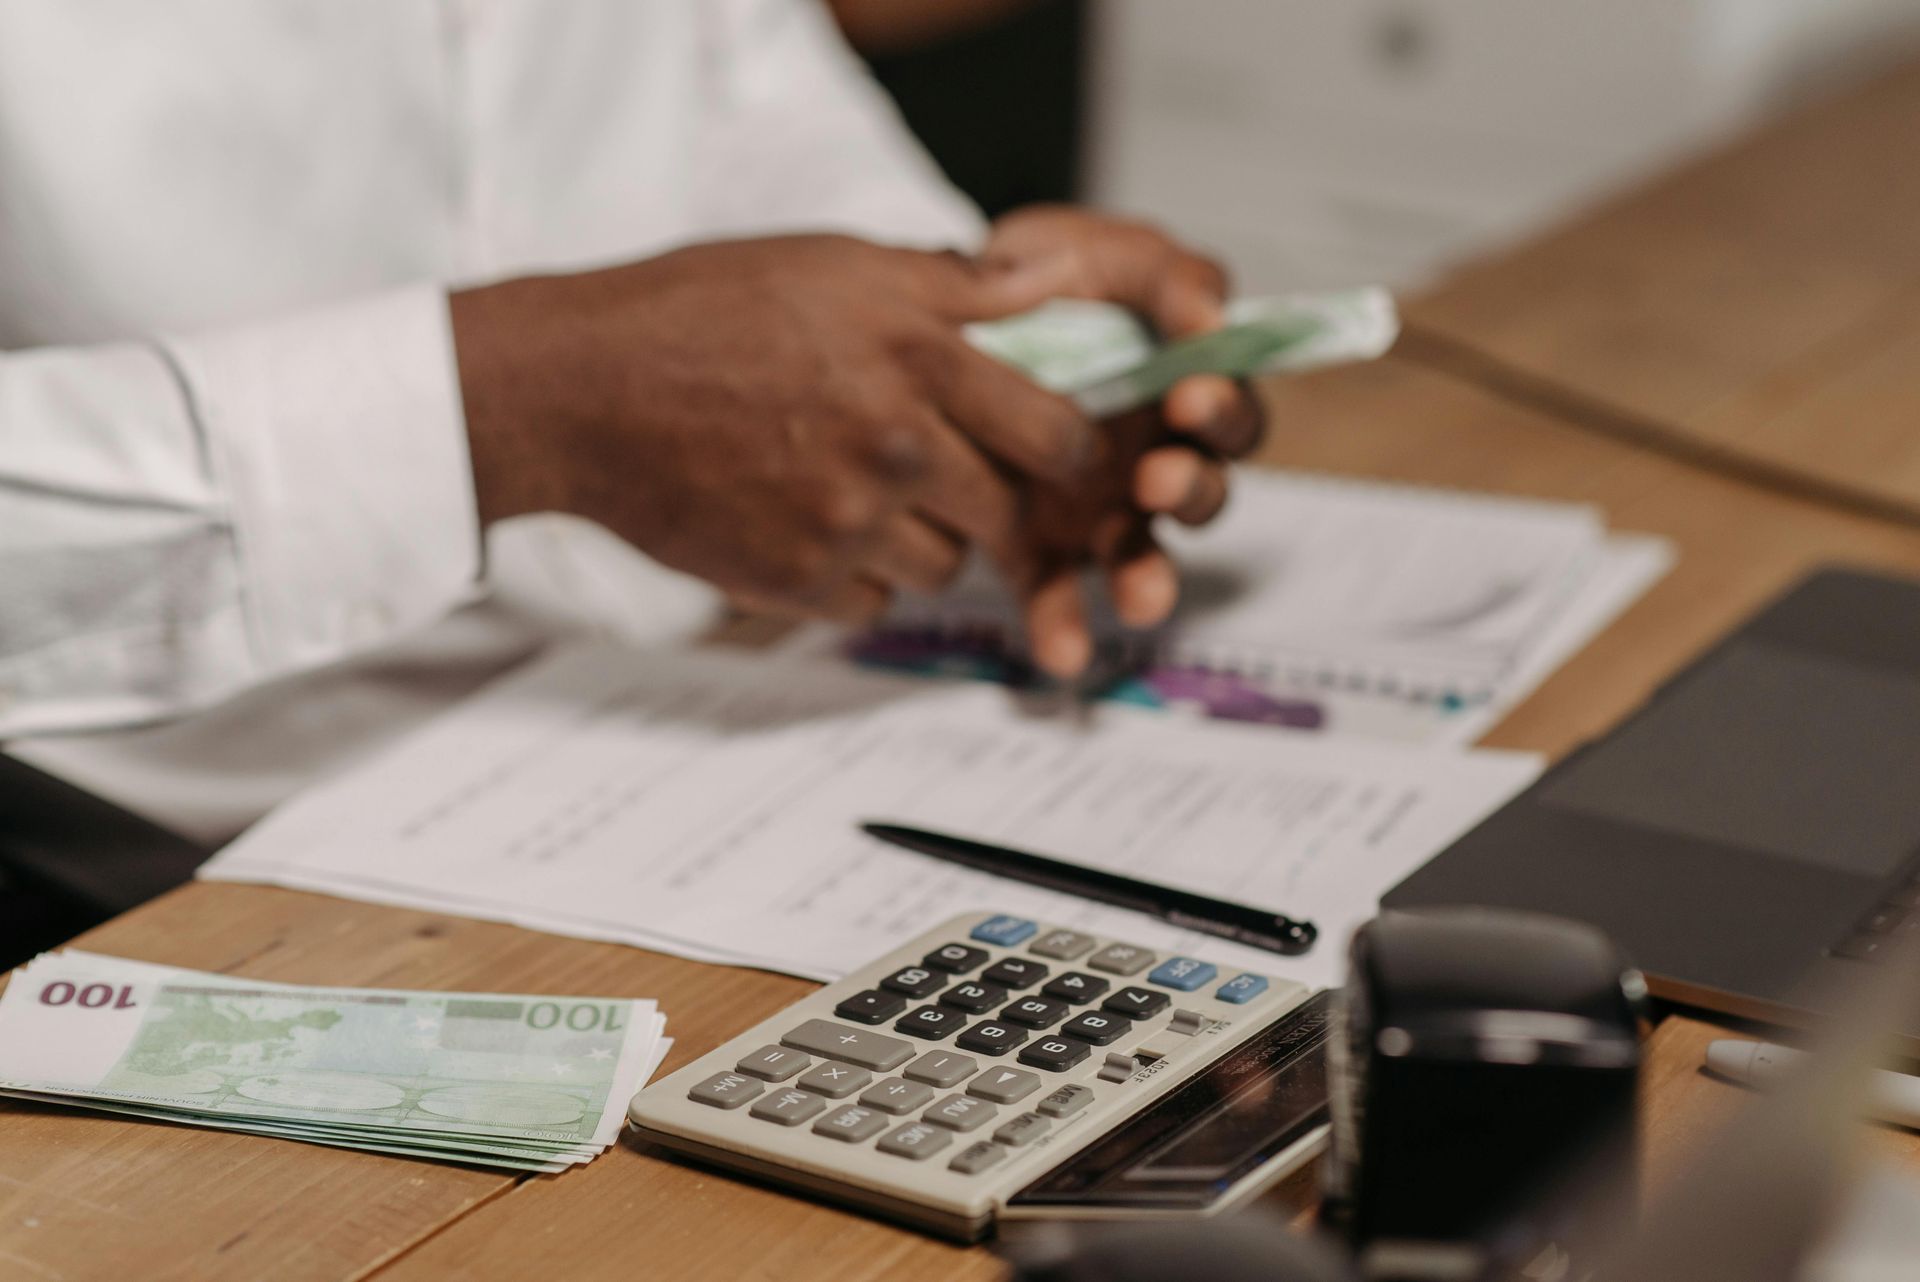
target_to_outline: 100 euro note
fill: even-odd
[[[374,1150],[536,1170],[553,1170],[594,1157],[617,1137],[625,1103],[665,1054],[664,1021],[652,1002],[623,999],[314,988],[263,983],[70,952],[38,959],[15,977],[0,1000],[0,1092],[130,1115]]]
[[[1043,386],[1070,397],[1092,418],[1106,417],[1143,406],[1165,395],[1179,379],[1198,372],[1245,378],[1376,358],[1386,353],[1398,335],[1398,317],[1391,295],[1380,288],[1242,299],[1228,305],[1223,329],[1164,344],[1139,317],[1118,305],[1065,298],[1012,318],[967,326],[967,338],[977,348],[1018,367]]]

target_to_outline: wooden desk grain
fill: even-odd
[[[1822,102],[1572,220],[1527,245],[1462,269],[1408,308],[1409,351],[1628,437],[1651,440],[1920,517],[1920,238],[1920,165],[1913,162],[1920,131],[1920,61]]]
[[[994,1259],[621,1146],[584,1170],[521,1182],[498,1173],[0,1102],[0,1276],[40,1279],[144,1278],[227,1279],[628,1278],[874,1279],[909,1275],[961,1279],[994,1277]],[[1920,571],[1920,532],[1769,493],[1602,439],[1433,371],[1391,361],[1372,369],[1319,376],[1273,389],[1279,428],[1268,459],[1294,465],[1603,503],[1618,526],[1668,534],[1682,549],[1676,573],[1499,727],[1495,742],[1557,753],[1612,722],[1689,655],[1807,567],[1832,556]],[[670,1015],[675,1067],[807,991],[804,982],[478,922],[269,889],[209,883],[187,887],[99,929],[81,942],[101,951],[276,980],[429,988],[658,996]],[[1683,1149],[1710,1115],[1715,1086],[1690,1076],[1699,1054],[1669,1023],[1656,1038],[1648,1101],[1656,1163]]]

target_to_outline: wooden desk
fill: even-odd
[[[1731,454],[1905,504],[1920,493],[1920,435],[1890,431],[1916,404],[1899,364],[1920,342],[1920,169],[1905,162],[1920,116],[1920,70],[1910,70],[1788,122],[1691,172],[1621,201],[1516,255],[1471,270],[1415,307],[1407,357],[1272,388],[1278,426],[1269,461],[1357,474],[1593,502],[1619,527],[1667,534],[1681,549],[1678,569],[1502,724],[1489,742],[1558,754],[1606,728],[1697,650],[1813,565],[1837,558],[1920,573],[1920,529],[1760,486],[1620,437],[1692,439],[1710,462]],[[993,1258],[621,1147],[588,1167],[556,1178],[517,1180],[492,1172],[0,1101],[0,1278],[75,1279],[622,1278],[988,1278]],[[256,887],[187,886],[84,937],[83,946],[127,956],[287,982],[658,996],[670,1014],[675,1067],[805,992],[804,982],[489,924]],[[1712,1026],[1673,1019],[1651,1041],[1645,1116],[1654,1188],[1741,1096],[1696,1071]],[[1841,420],[1857,435],[1835,442],[1823,433]],[[1889,1137],[1889,1147],[1920,1155],[1913,1137]]]
[[[1920,61],[1842,93],[1574,219],[1529,244],[1467,267],[1410,306],[1408,352],[1621,436],[1649,441],[1920,518],[1920,235],[1920,166],[1913,157],[1920,126]]]
[[[984,1278],[996,1274],[992,1258],[622,1147],[563,1177],[518,1181],[485,1171],[7,1103],[0,1104],[0,1276],[55,1279],[144,1277],[274,1279],[579,1278],[778,1277],[783,1279]],[[1434,371],[1390,360],[1376,368],[1311,378],[1274,390],[1280,428],[1271,457],[1298,465],[1603,503],[1618,526],[1668,534],[1682,549],[1676,573],[1501,726],[1495,742],[1557,753],[1613,721],[1679,662],[1810,565],[1833,556],[1920,571],[1920,532],[1770,493],[1603,439]],[[428,988],[653,995],[663,999],[677,1042],[670,1069],[794,999],[804,982],[477,922],[252,886],[191,885],[97,930],[81,942],[100,951],[276,980]],[[1670,1167],[1715,1113],[1739,1094],[1697,1075],[1702,1027],[1668,1022],[1654,1041],[1648,1114],[1655,1167]]]

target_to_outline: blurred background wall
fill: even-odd
[[[1457,259],[1524,234],[1797,98],[1920,47],[1920,0],[1615,0],[1583,4],[1505,0],[841,0],[842,19],[950,174],[989,209],[1071,195],[1159,219],[1230,261],[1247,289],[1376,281],[1413,286]]]

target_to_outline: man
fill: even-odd
[[[1125,618],[1152,623],[1173,605],[1174,579],[1145,526],[1154,513],[1205,521],[1226,495],[1219,459],[1253,447],[1260,416],[1241,389],[1202,377],[1175,388],[1159,421],[1102,427],[963,344],[958,327],[1069,294],[1124,302],[1172,333],[1214,324],[1225,286],[1217,270],[1156,232],[1064,209],[1025,210],[984,229],[912,145],[810,0],[35,0],[0,0],[0,734],[17,750],[204,839],[224,837],[316,771],[347,759],[568,627],[648,633],[663,576],[583,527],[530,513],[584,516],[650,558],[756,610],[858,620],[898,590],[937,590],[972,547],[993,558],[1023,599],[1038,660],[1063,675],[1087,661],[1074,569],[1103,563]],[[155,722],[157,730],[56,738]]]

